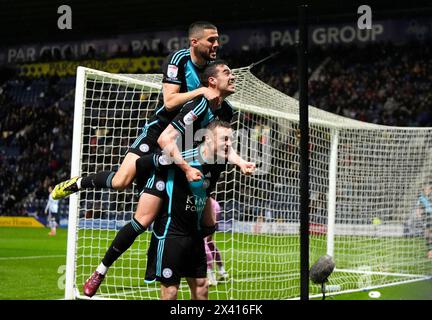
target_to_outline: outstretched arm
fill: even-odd
[[[228,155],[228,161],[233,164],[239,167],[242,173],[248,175],[252,174],[255,170],[256,166],[254,162],[249,162],[241,158],[237,153],[231,146],[230,151]]]

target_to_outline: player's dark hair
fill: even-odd
[[[215,120],[211,122],[210,122],[206,128],[206,129],[210,131],[213,130],[218,127],[224,127],[222,128],[232,129],[231,124],[226,121],[220,120]]]
[[[206,29],[218,30],[217,29],[217,27],[213,24],[207,21],[196,21],[189,26],[188,32],[188,36],[191,37],[195,36],[198,33]]]
[[[206,88],[208,85],[208,78],[211,77],[215,77],[217,73],[217,66],[224,65],[228,65],[225,60],[218,59],[208,64],[204,70],[201,75],[201,82]]]

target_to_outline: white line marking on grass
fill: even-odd
[[[46,256],[30,256],[12,257],[0,257],[0,260],[17,260],[34,259],[38,259],[51,258],[55,258],[66,257],[66,255],[50,255]]]

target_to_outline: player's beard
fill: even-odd
[[[216,60],[217,56],[217,49],[213,51],[210,51],[208,55],[209,55],[209,60],[213,61]]]
[[[206,49],[202,50],[199,50],[198,52],[201,58],[207,61],[212,61],[216,60],[217,50],[217,49],[214,51],[211,50],[213,49]]]

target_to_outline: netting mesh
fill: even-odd
[[[337,269],[330,278],[330,283],[339,285],[337,291],[360,290],[364,288],[418,279],[431,274],[432,266],[426,255],[427,250],[424,235],[424,219],[413,216],[419,192],[428,175],[432,173],[432,128],[396,128],[364,123],[338,116],[310,106],[310,258],[311,264],[326,252],[334,256]],[[258,170],[253,176],[245,176],[231,166],[222,176],[214,194],[223,210],[215,238],[230,278],[210,288],[209,299],[286,299],[298,297],[300,276],[299,229],[299,154],[298,101],[272,88],[253,76],[248,68],[235,69],[237,93],[229,98],[236,110],[232,124],[237,133],[237,148],[242,157],[257,163]],[[82,102],[77,104],[84,111],[79,123],[74,124],[81,129],[79,154],[74,154],[74,160],[80,168],[78,174],[83,175],[117,168],[158,101],[161,87],[161,75],[114,75],[84,68],[84,82],[76,85],[85,87]],[[133,188],[124,191],[92,190],[80,191],[77,208],[71,208],[71,219],[77,218],[75,266],[76,296],[82,297],[81,286],[100,262],[116,233],[133,215],[137,201]],[[158,299],[159,284],[145,284],[144,277],[150,232],[146,232],[137,239],[132,247],[120,257],[111,268],[96,297],[122,299]],[[178,299],[190,299],[189,291],[186,283],[182,282]],[[319,294],[320,286],[310,284],[310,294]],[[413,221],[422,226],[420,231],[411,231]]]

